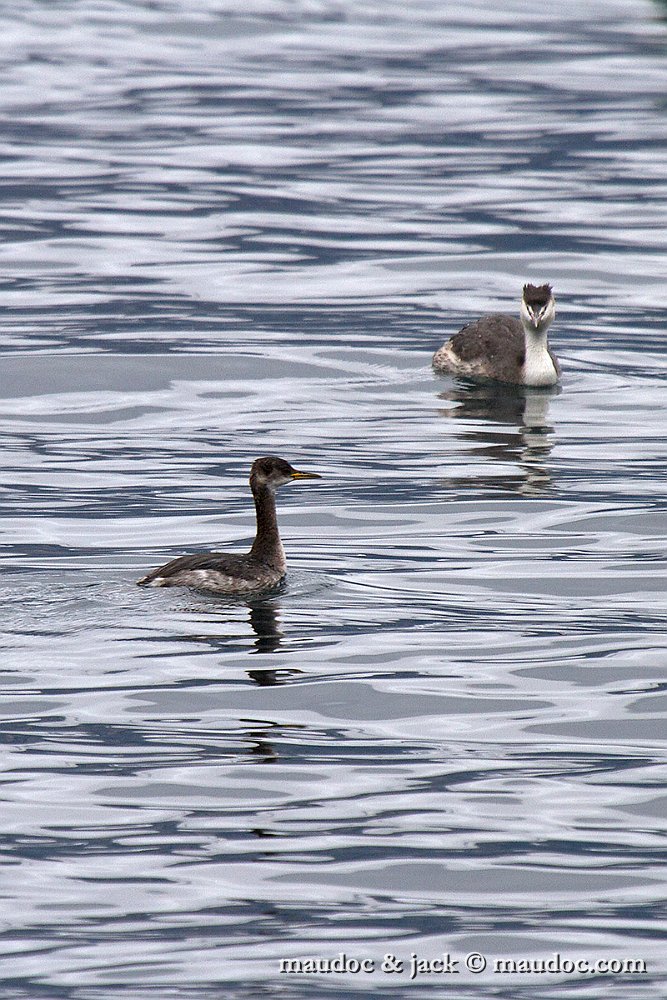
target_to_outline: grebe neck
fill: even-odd
[[[285,552],[279,535],[274,490],[264,485],[253,487],[253,494],[255,503],[257,527],[256,536],[249,554],[253,558],[266,564],[282,572],[286,569]]]
[[[526,385],[535,387],[551,385],[557,381],[558,373],[548,347],[547,333],[548,323],[538,332],[523,322],[525,348],[524,371],[524,381]]]

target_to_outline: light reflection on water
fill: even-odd
[[[6,17],[2,98],[3,378],[0,388],[3,677],[2,988],[15,997],[127,998],[256,997],[270,989],[291,997],[397,995],[409,982],[384,976],[281,977],[280,957],[466,955],[645,958],[649,974],[632,978],[460,976],[456,996],[529,996],[660,997],[664,976],[661,934],[665,623],[665,301],[664,7],[626,0],[546,12],[536,5],[350,4],[180,4],[44,5],[29,0]],[[280,491],[279,516],[290,568],[286,586],[262,601],[222,601],[181,591],[139,592],[133,580],[173,555],[208,546],[246,547],[254,530],[247,476],[252,458],[271,451],[324,475],[320,483]],[[482,310],[514,310],[523,280],[550,280],[559,305],[551,339],[565,369],[562,388],[549,392],[466,386],[432,374],[430,355],[448,334]],[[409,983],[411,996],[440,996],[452,983],[436,976]]]

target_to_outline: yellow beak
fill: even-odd
[[[292,480],[303,479],[319,479],[323,477],[318,474],[293,470],[291,476]]]

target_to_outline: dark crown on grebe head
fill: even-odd
[[[555,316],[555,301],[551,286],[547,284],[538,286],[531,284],[524,284],[521,306],[521,319],[525,329],[538,332],[545,332]]]

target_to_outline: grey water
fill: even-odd
[[[360,997],[654,999],[665,995],[665,664],[667,657],[667,4],[637,0],[542,3],[435,0],[78,0],[23,0],[2,6],[0,114],[0,485],[1,628],[0,997],[58,1000]],[[211,548],[246,549],[255,529],[247,478],[252,459],[271,452],[324,478],[286,487],[277,498],[289,576],[280,591],[245,603],[178,590],[139,591],[133,581],[171,556]],[[431,373],[431,353],[465,322],[489,311],[516,311],[523,282],[552,283],[559,311],[550,339],[563,367],[562,385],[552,392],[465,385]],[[339,961],[335,971],[313,971],[312,960]]]

